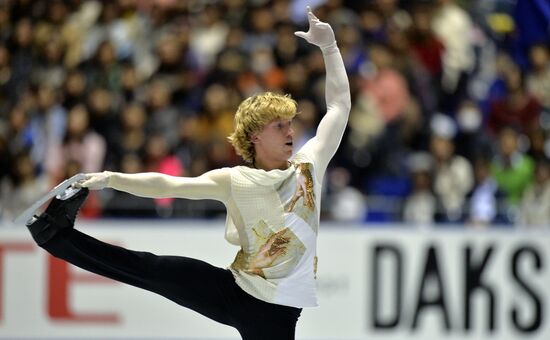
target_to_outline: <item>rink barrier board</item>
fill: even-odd
[[[363,225],[340,225],[325,223],[321,225],[318,246],[318,287],[320,307],[304,309],[297,327],[297,339],[410,339],[550,339],[550,332],[550,232],[509,229],[470,230],[459,227],[413,229],[402,225],[367,226]],[[161,338],[182,339],[238,339],[238,332],[228,327],[214,322],[154,294],[88,273],[50,256],[35,245],[24,227],[5,224],[0,230],[0,339],[25,338],[78,338],[141,339]],[[197,258],[221,267],[228,267],[238,250],[223,239],[223,221],[180,221],[108,220],[79,222],[79,229],[99,239],[132,249]]]

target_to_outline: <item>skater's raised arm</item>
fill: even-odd
[[[230,181],[229,178],[229,172],[223,169],[219,169],[210,171],[198,177],[177,177],[154,172],[130,174],[106,171],[99,173],[91,173],[86,175],[86,179],[75,184],[76,187],[84,187],[94,190],[99,190],[107,187],[130,193],[137,196],[152,198],[168,198],[166,197],[193,199],[212,199],[225,202],[229,196]]]
[[[308,12],[309,28],[308,32],[295,32],[296,35],[319,47],[322,51],[326,70],[326,85],[325,92],[327,111],[319,125],[316,134],[304,147],[303,151],[311,151],[311,154],[315,157],[318,174],[321,178],[330,160],[333,156],[338,148],[346,127],[351,106],[350,89],[346,71],[341,54],[337,46],[333,30],[330,25],[321,21],[312,13],[308,6]]]

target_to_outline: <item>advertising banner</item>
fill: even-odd
[[[408,339],[494,339],[502,340],[523,339],[550,340],[550,232],[531,232],[506,229],[484,230],[468,230],[460,227],[441,229],[411,229],[401,226],[386,225],[378,227],[330,225],[326,223],[321,226],[318,247],[318,287],[320,307],[304,309],[297,326],[297,339],[380,339],[387,340]],[[139,339],[171,338],[176,339],[240,339],[237,332],[152,293],[88,273],[51,256],[35,245],[24,227],[0,226],[0,339],[34,338]],[[81,223],[79,229],[101,240],[132,249],[152,252],[158,254],[193,257],[224,268],[230,265],[238,249],[223,240],[223,222],[187,221],[162,222],[121,220]]]

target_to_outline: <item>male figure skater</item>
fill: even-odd
[[[319,223],[321,184],[328,164],[338,147],[347,123],[351,103],[347,76],[331,26],[319,20],[308,7],[309,31],[295,34],[322,49],[326,68],[326,96],[327,112],[320,123],[316,134],[292,158],[294,133],[291,123],[298,106],[289,96],[267,93],[248,98],[240,104],[235,117],[235,129],[229,139],[237,152],[250,165],[212,170],[196,178],[176,177],[155,173],[126,174],[113,172],[87,174],[63,195],[54,199],[43,214],[31,220],[27,225],[35,241],[51,254],[86,270],[154,292],[223,324],[236,328],[244,340],[272,339],[277,340],[294,339],[296,324],[302,308],[316,306],[316,241]],[[229,269],[218,268],[196,259],[172,256],[158,256],[150,253],[133,251],[101,242],[73,228],[77,213],[89,190],[97,190],[108,187],[145,197],[174,197],[192,199],[215,199],[224,203],[227,209],[226,238],[241,247]]]

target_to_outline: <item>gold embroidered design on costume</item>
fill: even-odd
[[[296,176],[296,191],[289,205],[288,204],[287,212],[290,212],[294,210],[296,204],[300,198],[303,198],[303,205],[313,212],[315,205],[315,195],[313,186],[314,186],[313,178],[311,168],[311,164],[307,163],[301,163],[297,165]]]
[[[236,270],[241,270],[250,274],[258,275],[264,278],[276,278],[285,277],[295,266],[305,252],[305,246],[288,227],[274,233],[267,225],[265,221],[261,220],[252,230],[256,238],[254,249],[258,250],[248,254],[242,249],[238,252],[236,257],[231,267]]]
[[[262,269],[271,266],[275,260],[286,253],[286,248],[290,240],[290,236],[286,236],[288,229],[286,228],[273,234],[254,256],[250,257],[250,263],[246,271],[261,276],[265,278],[265,275]]]
[[[317,277],[316,278],[317,270],[318,262],[318,258],[316,255],[314,258],[314,265],[313,263],[314,269],[313,267],[314,275],[315,280]]]

